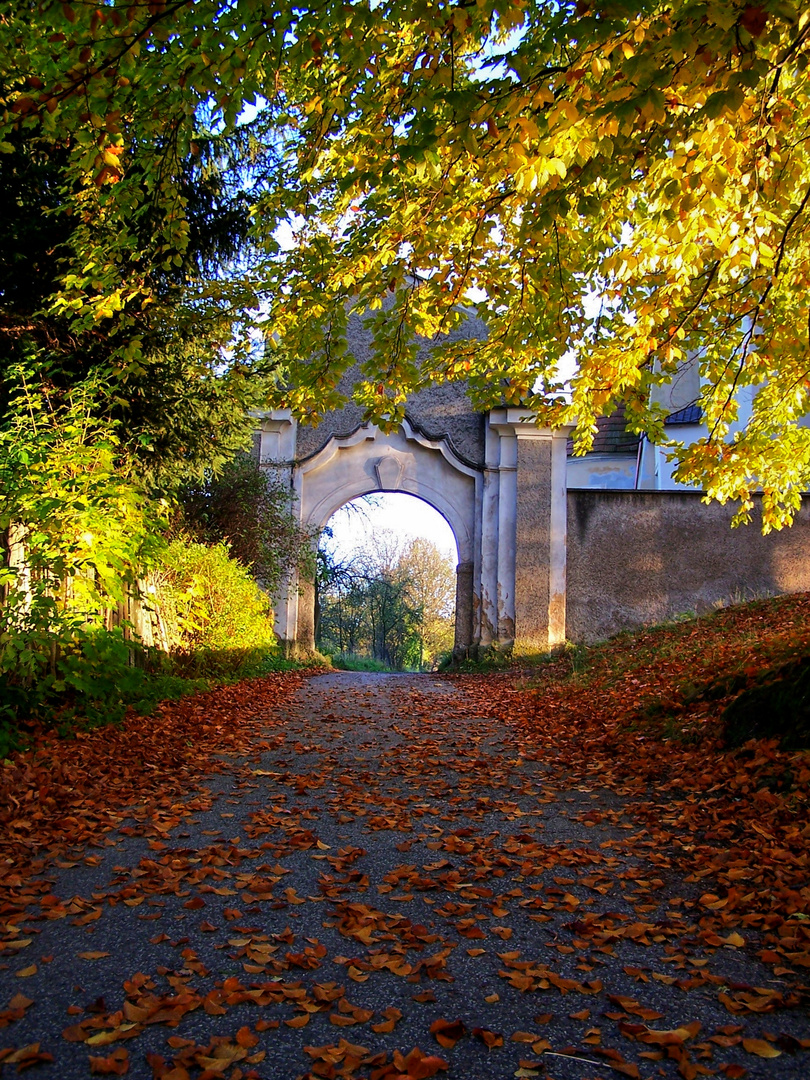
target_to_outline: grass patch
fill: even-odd
[[[336,653],[330,657],[332,665],[341,670],[377,673],[387,673],[394,672],[394,668],[374,658],[352,653]]]

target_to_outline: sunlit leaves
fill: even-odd
[[[725,500],[765,488],[765,526],[778,525],[793,513],[795,487],[808,485],[810,450],[781,449],[786,433],[808,408],[806,291],[810,276],[807,19],[795,3],[652,4],[630,11],[614,7],[486,0],[462,7],[417,3],[282,5],[205,3],[153,9],[61,5],[39,35],[19,13],[4,24],[0,44],[8,80],[2,136],[20,129],[70,141],[64,207],[80,217],[75,256],[53,305],[85,330],[123,319],[156,295],[148,276],[121,282],[118,267],[137,241],[134,222],[156,206],[150,256],[173,265],[189,241],[177,167],[194,149],[199,125],[230,132],[248,122],[255,130],[254,146],[272,151],[278,165],[251,190],[254,250],[265,256],[254,274],[221,294],[260,315],[286,402],[308,417],[340,402],[336,384],[352,361],[345,344],[348,311],[371,312],[371,345],[355,397],[368,416],[390,423],[401,419],[406,394],[432,380],[464,378],[477,405],[526,402],[551,423],[578,419],[582,447],[597,415],[629,397],[632,424],[660,440],[660,422],[646,407],[650,386],[670,379],[679,360],[699,352],[711,451],[678,449],[682,478]],[[717,447],[732,434],[739,395],[753,397],[753,416],[732,455]],[[447,339],[473,304],[487,323],[487,340]],[[571,401],[556,375],[558,362],[572,348],[580,361]],[[293,226],[294,242],[279,250],[278,222]],[[417,351],[414,335],[436,340],[433,351]],[[594,319],[593,291],[602,296],[601,313]],[[780,466],[790,459],[795,468],[780,480]]]

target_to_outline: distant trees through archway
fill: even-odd
[[[406,495],[379,495],[353,501],[336,513],[324,529],[319,547],[316,598],[316,643],[319,650],[332,657],[336,665],[357,668],[421,671],[432,670],[452,651],[454,640],[457,559],[452,533],[440,514],[415,497]]]

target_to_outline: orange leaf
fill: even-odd
[[[640,1080],[640,1074],[637,1066],[633,1063],[610,1061],[608,1063],[613,1070],[629,1077],[633,1080]]]
[[[448,1063],[436,1055],[424,1055],[416,1046],[405,1058],[406,1074],[410,1080],[427,1080],[440,1071],[447,1071],[449,1067]]]
[[[310,1015],[309,1013],[305,1013],[284,1021],[285,1025],[291,1028],[302,1028],[309,1023]]]
[[[18,992],[11,999],[9,1003],[9,1008],[13,1010],[26,1009],[34,1003],[33,1000]]]
[[[736,1064],[726,1064],[720,1066],[722,1072],[731,1080],[739,1080],[746,1075],[747,1070],[743,1066]]]
[[[89,1061],[91,1073],[101,1075],[110,1075],[123,1076],[129,1071],[129,1058],[128,1051],[123,1048],[117,1048],[108,1057],[90,1056]]]
[[[502,1046],[504,1045],[503,1035],[484,1028],[479,1027],[472,1030],[472,1035],[486,1044],[489,1049]]]

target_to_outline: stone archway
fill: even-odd
[[[332,414],[318,428],[301,429],[288,411],[277,411],[264,417],[256,434],[256,453],[261,465],[285,474],[296,497],[296,510],[301,526],[319,531],[340,506],[370,492],[403,492],[418,496],[442,514],[454,534],[458,549],[455,655],[477,654],[480,649],[544,650],[565,639],[565,431],[537,428],[531,417],[511,408],[476,414],[454,394],[427,418],[444,423],[445,431],[432,435],[420,416],[408,416],[397,430],[387,434],[371,424],[356,423],[347,431],[349,414]],[[304,655],[314,648],[314,589],[312,583],[292,578],[286,581],[276,602],[276,631],[288,654]],[[457,440],[467,452],[457,450]]]
[[[297,510],[302,526],[319,532],[338,509],[354,499],[373,492],[399,492],[411,494],[427,502],[447,520],[455,539],[459,556],[456,593],[455,651],[464,654],[477,642],[475,619],[481,604],[473,583],[480,578],[480,537],[477,530],[482,489],[482,473],[460,459],[446,440],[429,438],[406,419],[397,431],[386,435],[373,425],[364,425],[345,436],[332,436],[321,449],[292,467],[291,482],[297,496]],[[277,608],[276,621],[278,636],[288,642],[295,642],[294,652],[306,652],[314,648],[314,594],[308,582],[290,582]]]

